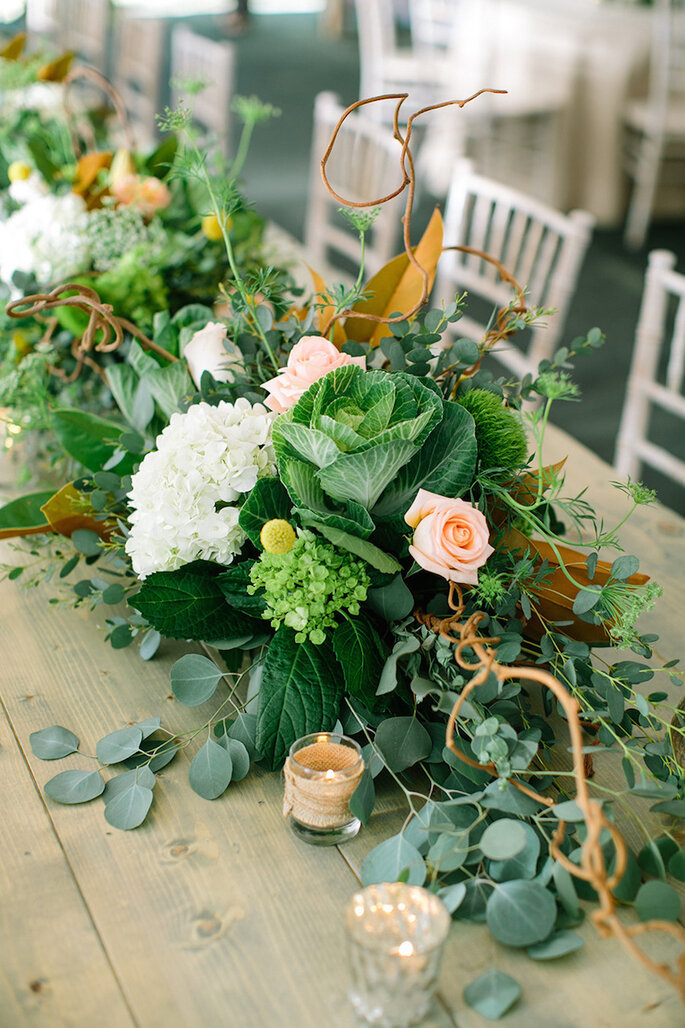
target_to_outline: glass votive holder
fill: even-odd
[[[321,732],[302,737],[292,744],[284,766],[285,787],[283,813],[290,816],[291,829],[303,840],[313,845],[335,845],[354,837],[360,829],[360,821],[350,812],[349,801],[359,782],[364,769],[364,763],[359,745],[352,739],[339,733]]]
[[[424,888],[401,883],[382,883],[370,886],[355,894],[344,912],[352,983],[349,998],[358,1016],[370,1024],[386,1028],[403,1028],[420,1023],[428,1013],[435,992],[445,940],[449,931],[451,920],[448,910],[439,898]]]

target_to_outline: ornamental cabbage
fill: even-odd
[[[457,404],[443,400],[437,387],[428,380],[407,374],[364,370],[354,365],[334,370],[312,385],[289,412],[280,415],[273,425],[273,442],[279,474],[304,523],[325,524],[359,537],[369,538],[380,519],[391,519],[405,514],[421,486],[448,496],[458,496],[471,485],[475,469],[476,449],[474,422],[469,413]]]

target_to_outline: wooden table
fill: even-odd
[[[361,860],[374,845],[398,829],[405,812],[399,796],[387,787],[368,826],[343,848],[317,849],[298,841],[281,817],[281,778],[256,770],[212,804],[193,794],[187,782],[188,756],[182,755],[160,774],[151,816],[144,826],[128,834],[111,828],[103,818],[101,802],[66,808],[46,799],[41,788],[58,770],[89,765],[78,755],[56,763],[38,761],[30,751],[29,734],[54,723],[74,729],[88,753],[107,732],[158,713],[175,732],[194,727],[214,708],[188,710],[170,696],[169,669],[183,647],[166,642],[156,660],[144,664],[133,650],[111,651],[96,623],[104,617],[49,607],[45,590],[25,593],[9,581],[0,586],[3,616],[0,620],[0,782],[2,949],[0,963],[0,1025],[174,1028],[181,1026],[248,1028],[354,1026],[348,1002],[342,911],[357,886]],[[504,1024],[564,1028],[682,1024],[683,1010],[673,990],[624,955],[617,941],[601,941],[588,922],[579,930],[587,942],[583,949],[559,961],[540,963],[494,942],[483,925],[453,922],[431,1025],[483,1026],[486,1022],[462,1001],[463,986],[494,964],[522,982],[523,996]],[[685,521],[662,508],[642,511],[624,534],[627,544],[643,555],[643,568],[663,583],[661,653],[677,657],[685,615],[685,598],[679,582],[685,563]],[[626,501],[607,486],[611,469],[553,428],[549,434],[549,457],[570,454],[570,481],[587,484],[607,518]],[[649,944],[658,959],[674,956],[675,945],[660,936]]]

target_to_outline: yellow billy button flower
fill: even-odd
[[[201,224],[202,231],[207,238],[212,241],[218,241],[222,239],[222,230],[219,220],[215,214],[211,213],[203,216]],[[230,231],[232,222],[230,218],[226,218],[225,225],[226,231]]]
[[[13,161],[8,168],[8,177],[11,183],[27,179],[31,173],[31,169],[29,165],[21,161]]]
[[[279,555],[285,554],[291,550],[296,540],[296,534],[290,523],[282,519],[272,519],[264,524],[260,534],[260,541],[265,551],[272,554]]]

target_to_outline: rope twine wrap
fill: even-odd
[[[364,768],[364,762],[354,750],[342,745],[328,742],[317,742],[298,751],[294,758],[287,757],[284,767],[285,788],[283,806],[283,816],[292,815],[294,819],[305,825],[319,829],[338,827],[348,822],[352,817],[349,807],[349,801],[361,778]],[[325,779],[325,773],[332,770],[339,773],[329,779]]]

